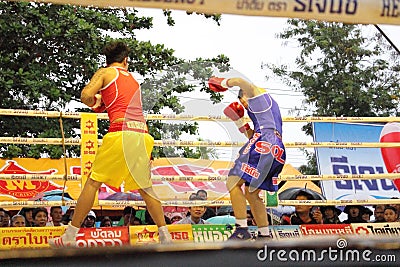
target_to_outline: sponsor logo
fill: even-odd
[[[260,175],[260,174],[256,168],[252,167],[245,163],[242,163],[241,170],[245,173],[256,179],[258,179]]]

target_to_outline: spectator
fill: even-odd
[[[398,216],[400,216],[400,204],[389,204],[389,206],[391,206],[395,208]],[[393,197],[390,199],[400,199],[397,197]]]
[[[27,227],[31,227],[34,226],[33,216],[33,212],[34,208],[28,207],[24,207],[17,213],[25,217],[26,221],[26,225]]]
[[[91,209],[85,218],[81,226],[83,228],[95,228],[96,216],[95,212],[92,210]]]
[[[66,213],[63,215],[62,220],[63,225],[68,225],[68,224],[72,219],[72,215],[73,217],[74,210],[70,208],[71,209],[68,209]]]
[[[288,224],[288,221],[290,225],[312,224],[319,224],[323,223],[323,217],[321,212],[318,207],[313,208],[312,206],[306,205],[296,205],[295,208],[295,213],[289,216],[291,217],[287,218],[282,218],[281,223],[282,224]],[[313,196],[305,191],[301,191],[296,195],[295,200],[313,200]]]
[[[114,226],[112,224],[112,220],[107,216],[105,216],[102,220],[100,226],[101,227],[110,227]]]
[[[362,207],[364,208],[360,211],[361,213],[361,218],[367,222],[371,222],[371,219],[370,219],[373,213],[369,208],[365,207]]]
[[[62,217],[62,219],[61,223],[64,225],[68,225],[68,224],[71,220],[70,216],[68,214],[64,214]]]
[[[142,221],[138,218],[136,216],[133,220],[133,225],[142,225]],[[169,224],[167,221],[165,222],[168,224]]]
[[[172,224],[173,224],[183,219],[183,215],[181,213],[175,212],[176,213],[172,213],[170,216],[171,225]]]
[[[206,207],[206,211],[202,217],[202,219],[207,220],[209,218],[216,216],[216,213],[214,209],[210,207]],[[196,198],[202,200],[207,200],[208,196],[207,192],[205,190],[199,189],[196,194]]]
[[[153,219],[147,209],[145,212],[145,224],[148,225],[155,225],[155,223]],[[172,223],[171,222],[170,219],[165,215],[164,214],[164,218],[167,225]]]
[[[42,207],[38,207],[33,210],[32,214],[34,225],[34,226],[39,227],[45,227],[48,221],[48,212],[46,208]]]
[[[334,206],[324,206],[320,208],[323,215],[323,223],[326,224],[340,224],[341,222],[339,218],[339,216],[342,212],[342,211]]]
[[[61,206],[52,206],[50,209],[50,213],[51,221],[47,223],[47,226],[63,226],[62,219],[63,219],[62,210]]]
[[[280,218],[280,224],[283,225],[291,225],[291,218],[292,214],[290,214],[284,213],[286,214],[282,214]]]
[[[189,216],[186,217],[175,223],[178,224],[209,224],[209,223],[205,221],[202,217],[206,211],[206,207],[204,206],[191,206],[193,207],[189,207]],[[193,200],[204,200],[197,197],[198,198]]]
[[[373,221],[377,223],[384,222],[385,222],[384,215],[385,205],[376,205],[372,206],[374,207],[374,214],[375,220]]]
[[[1,210],[3,211],[1,211],[3,215],[1,220],[0,221],[0,227],[10,227],[10,218],[11,216],[9,211],[4,209]]]
[[[197,198],[197,194],[196,193],[192,193],[189,197],[189,200],[195,200]]]
[[[18,215],[14,215],[11,219],[11,227],[25,227],[26,225],[26,220],[24,216],[17,214]]]
[[[399,220],[399,216],[395,207],[391,206],[386,206],[384,212],[384,216],[385,222],[397,222]]]
[[[136,214],[136,209],[130,206],[128,206],[124,208],[123,213],[124,226],[134,225],[134,221]]]
[[[353,205],[349,205],[345,207],[344,211],[348,216],[348,218],[344,221],[343,222],[344,224],[357,223],[366,223],[366,222],[361,216],[361,212],[364,208],[363,206]]]
[[[247,212],[247,225],[250,226],[256,226],[256,225],[253,214],[252,214],[251,210],[248,209]]]
[[[5,220],[5,210],[2,208],[0,208],[0,227],[2,227],[3,221],[4,218]]]
[[[196,197],[203,200],[207,200],[208,196],[208,193],[204,190],[201,189],[196,192]]]

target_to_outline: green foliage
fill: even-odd
[[[301,165],[298,169],[302,174],[307,175],[318,175],[317,161],[316,158],[315,154],[308,151],[304,149],[301,149],[306,156],[307,160],[307,165]]]
[[[293,19],[288,19],[289,26],[279,37],[286,40],[296,40],[302,51],[295,59],[295,67],[268,65],[274,74],[288,85],[304,94],[305,98],[303,106],[309,113],[301,115],[318,116],[353,116],[357,117],[399,116],[399,91],[400,77],[398,73],[400,66],[399,55],[395,54],[394,49],[389,46],[380,34],[367,37],[363,31],[366,26],[316,21],[308,21]],[[313,174],[316,169],[315,155],[306,154],[309,161],[307,165],[300,168],[303,173]],[[307,134],[312,135],[312,130],[310,124],[302,128]]]
[[[384,116],[397,115],[399,111],[398,86],[400,79],[398,75],[399,58],[390,58],[390,50],[387,50],[379,36],[368,38],[363,35],[362,26],[337,23],[331,23],[315,21],[288,20],[290,27],[278,36],[283,39],[293,39],[297,41],[302,49],[301,54],[294,60],[298,70],[289,71],[287,66],[270,66],[274,73],[290,86],[303,93],[306,97],[305,104],[306,109],[311,110],[309,115],[322,116]]]
[[[187,63],[173,56],[173,49],[167,49],[161,44],[154,45],[149,42],[141,42],[135,39],[135,31],[152,28],[152,17],[138,17],[136,9],[106,9],[37,3],[0,1],[0,89],[0,108],[60,111],[89,111],[89,109],[77,110],[71,105],[71,101],[79,101],[81,90],[95,72],[106,61],[100,55],[105,44],[115,38],[122,39],[131,47],[130,62],[130,71],[134,71],[146,76],[154,75],[161,70]],[[1,116],[0,121],[0,136],[41,137],[62,137],[58,119],[51,119]],[[171,86],[178,80],[171,75],[168,90],[160,87],[153,87],[154,93],[165,98],[158,97],[158,101],[147,107],[146,112],[158,112],[165,106],[177,113],[184,111],[175,93],[190,91],[196,88],[182,79],[177,86]],[[26,145],[0,145],[0,156],[5,158],[18,157],[45,157],[58,158],[62,155],[62,146]],[[63,126],[66,138],[79,138],[79,120],[63,119]],[[151,124],[151,133],[161,137],[164,126],[158,121]],[[191,134],[196,133],[197,125],[188,123],[180,129]],[[79,156],[79,148],[75,146],[67,146],[67,156]],[[106,133],[108,122],[99,121],[99,138]],[[225,64],[230,60],[220,55],[215,61]],[[195,79],[205,79],[209,77],[192,71]],[[213,101],[220,101],[221,97],[216,93],[209,94]],[[180,132],[172,132],[170,136],[177,137]],[[204,80],[196,82],[203,86],[200,90],[204,89]],[[171,13],[167,11],[166,16],[171,18]],[[186,70],[190,71],[190,62]]]

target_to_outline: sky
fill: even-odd
[[[279,79],[272,77],[266,78],[268,71],[261,65],[268,63],[278,65],[287,64],[292,66],[296,56],[300,51],[295,41],[285,42],[275,36],[287,27],[286,18],[245,16],[223,14],[220,27],[213,20],[197,15],[187,15],[186,12],[173,10],[172,15],[175,21],[175,26],[168,26],[161,9],[139,9],[139,15],[152,16],[154,25],[153,29],[137,31],[137,40],[163,44],[167,47],[175,50],[174,56],[190,60],[200,57],[205,58],[211,58],[221,54],[229,57],[232,68],[249,79],[258,86],[268,88],[270,93],[277,101],[281,109],[282,116],[294,116],[293,109],[299,107],[304,97],[286,86]],[[226,93],[223,103],[218,105],[213,105],[205,95],[196,95],[186,100],[187,112],[196,115],[222,115],[223,108],[233,101],[237,101],[236,93]],[[233,123],[201,122],[200,127],[200,135],[204,140],[225,141],[231,140],[244,142],[246,139],[235,130]],[[302,141],[311,142],[312,138],[301,131],[302,123],[290,122],[283,122],[283,142],[289,142]],[[307,163],[303,152],[295,148],[287,148],[287,162],[296,167]],[[384,32],[390,37],[399,49],[400,46],[400,26],[379,25]],[[227,160],[235,158],[237,150],[225,151],[219,156]],[[375,32],[376,28],[372,24],[367,30],[371,33]]]

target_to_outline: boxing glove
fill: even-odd
[[[246,131],[250,129],[250,125],[244,120],[244,108],[241,104],[237,102],[233,102],[228,106],[224,109],[224,112],[225,116],[229,117],[236,125],[241,133],[245,133]]]
[[[211,90],[215,92],[223,92],[227,90],[228,89],[227,80],[229,79],[225,78],[220,78],[213,76],[208,81],[208,85]]]
[[[91,108],[94,112],[99,113],[101,113],[105,111],[106,109],[105,104],[102,102],[100,106],[95,108]]]
[[[93,98],[94,100],[94,104],[91,106],[89,106],[94,112],[99,113],[103,112],[105,110],[105,106],[102,100],[102,96],[100,94],[96,94]]]

